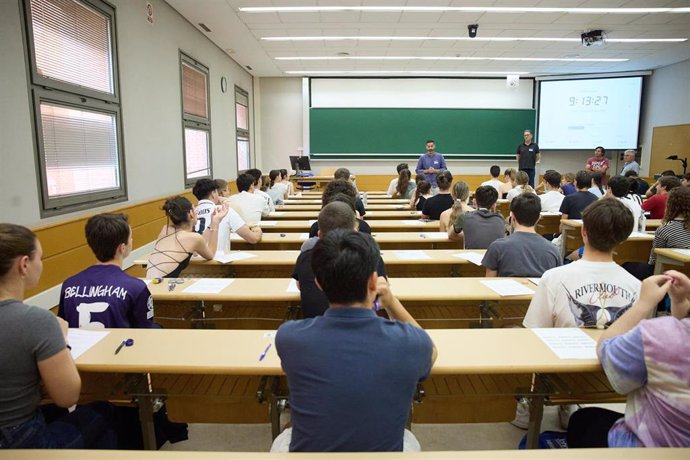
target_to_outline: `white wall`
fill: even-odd
[[[252,77],[162,0],[151,0],[154,10],[154,25],[149,24],[146,19],[145,0],[110,0],[116,9],[118,55],[127,183],[129,201],[140,201],[184,190],[179,59],[180,49],[210,68],[210,106],[211,110],[213,174],[217,177],[231,178],[236,176],[234,84],[249,92],[252,105]],[[6,220],[31,226],[72,217],[81,213],[41,220],[39,213],[39,192],[36,184],[35,155],[32,139],[25,54],[20,24],[21,19],[19,0],[0,1],[0,54],[2,61],[0,68],[0,151],[2,163],[0,175],[0,211]],[[220,89],[221,75],[228,79],[228,90],[224,95]]]

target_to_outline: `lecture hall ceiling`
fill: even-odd
[[[569,74],[648,70],[690,59],[690,39],[682,42],[617,42],[621,39],[653,39],[690,38],[690,0],[665,1],[661,0],[518,0],[502,1],[480,0],[413,1],[375,0],[348,1],[306,0],[166,0],[178,11],[229,55],[256,76],[335,75],[380,76],[465,76],[519,74],[525,77],[552,74]],[[579,39],[583,32],[599,29],[607,33],[608,42],[602,46],[583,47]],[[346,9],[311,11],[241,11],[246,7],[350,7]],[[468,24],[479,24],[477,38],[469,39],[467,28]],[[584,8],[610,8],[616,12],[595,11],[582,12]],[[666,10],[662,12],[631,10],[640,8]],[[568,8],[576,10],[554,12],[551,8]],[[212,32],[205,32],[198,24],[204,23]]]

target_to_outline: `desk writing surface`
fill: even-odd
[[[564,225],[571,228],[578,229],[582,227],[583,223],[582,219],[565,219],[560,222]],[[648,219],[646,222],[646,230],[654,230],[661,225],[661,219]]]
[[[402,231],[415,230],[439,231],[439,221],[423,221],[411,218],[412,219],[374,219],[366,221],[373,231],[396,230]],[[298,231],[307,232],[310,230],[314,220],[281,220],[267,226],[259,224],[263,232],[268,232],[270,233],[284,231]]]
[[[320,211],[322,207],[321,203],[316,204],[287,204],[275,207],[276,211]],[[389,203],[385,204],[376,204],[368,203],[365,208],[367,213],[371,211],[398,210],[411,210],[409,203],[405,204],[393,204]]]
[[[181,284],[176,284],[175,290],[170,291],[168,287],[168,279],[159,284],[149,284],[149,288],[154,300],[167,301],[216,301],[231,300],[235,302],[250,301],[300,301],[299,292],[287,292],[291,278],[234,278],[232,283],[218,293],[188,293],[183,291],[199,280],[194,278],[185,278]]]
[[[421,279],[409,278],[393,278],[389,280],[393,292],[402,303],[409,301],[430,301],[428,302],[451,300],[479,301],[522,300],[530,300],[532,295],[510,296],[503,297],[480,282],[488,278],[464,277],[449,277],[447,278],[425,278]],[[526,286],[534,292],[536,286],[525,278],[491,278],[495,279],[508,279],[516,281]]]
[[[424,242],[449,241],[447,234],[442,234],[438,232],[420,231],[412,231],[408,232],[391,232],[371,233],[375,240],[380,243],[395,243]],[[297,243],[306,241],[305,236],[306,232],[300,233],[275,233],[264,233],[258,245],[285,243]],[[231,248],[234,243],[242,243],[244,242],[233,238]]]
[[[405,210],[386,210],[378,211],[367,211],[364,217],[365,220],[380,219],[418,219],[422,216],[421,211]],[[281,220],[288,219],[293,220],[297,219],[304,220],[317,219],[318,217],[319,211],[277,211],[269,214],[264,220]]]
[[[690,254],[687,254],[679,252],[674,249],[670,248],[655,248],[654,250],[657,255],[663,256],[676,261],[684,263],[690,263]]]
[[[312,197],[302,197],[298,199],[292,197],[284,201],[284,205],[322,205],[322,199],[315,199]],[[368,196],[367,205],[378,204],[396,204],[409,205],[410,199],[398,199],[379,197],[372,198]]]

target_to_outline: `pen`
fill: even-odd
[[[374,307],[374,311],[377,312],[379,311],[380,307],[378,302],[378,298],[375,298],[373,305]]]
[[[272,345],[272,343],[269,343],[266,347],[263,353],[260,355],[259,360],[260,361],[262,361],[266,356]]]
[[[129,338],[130,339],[123,340],[116,349],[114,353],[116,355],[120,352],[122,348],[126,346],[129,347],[133,345],[134,341],[133,339]]]

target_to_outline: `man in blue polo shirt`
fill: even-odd
[[[301,451],[323,452],[330,451],[390,451],[419,450],[419,444],[405,427],[417,383],[428,376],[437,353],[431,339],[394,296],[386,280],[378,275],[376,269],[380,254],[376,244],[369,234],[336,228],[318,240],[312,252],[312,268],[318,285],[326,295],[331,306],[322,316],[298,321],[288,321],[278,329],[275,340],[276,348],[288,380],[292,425],[274,440],[273,451]],[[373,309],[384,308],[390,319],[379,317]]]
[[[423,174],[426,176],[426,180],[431,184],[434,195],[438,192],[438,187],[436,179],[437,174],[447,168],[443,155],[435,151],[435,141],[430,139],[426,141],[426,147],[427,153],[420,156],[417,164],[416,171],[417,174]]]

